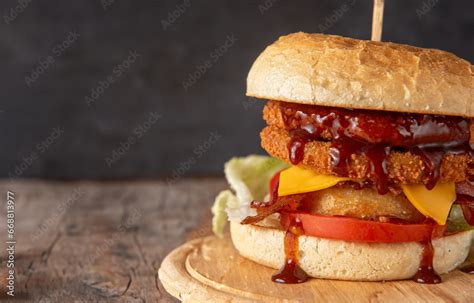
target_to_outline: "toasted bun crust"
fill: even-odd
[[[420,244],[414,242],[406,243],[359,243],[325,239],[308,236],[299,236],[299,265],[310,277],[332,279],[367,281],[397,280],[411,278],[417,271],[421,260],[422,248]],[[231,221],[231,235],[234,245],[241,255],[258,263],[278,270],[284,263],[284,254],[283,241],[285,232],[279,229],[249,225],[243,225]],[[434,269],[441,274],[451,271],[465,260],[469,252],[473,231],[467,231],[449,236],[433,240],[433,245],[435,250],[434,259]]]
[[[474,67],[468,62],[448,52],[432,49],[426,49],[393,43],[358,40],[338,36],[318,34],[308,34],[299,32],[282,37],[263,51],[252,66],[247,79],[247,96],[305,104],[418,113],[452,115],[474,117]]]

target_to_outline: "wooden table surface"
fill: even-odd
[[[1,204],[0,217],[1,260],[0,264],[1,288],[0,301],[7,302],[176,302],[165,291],[157,278],[157,270],[163,258],[174,248],[190,239],[210,234],[210,207],[216,194],[227,186],[223,178],[183,179],[171,185],[163,181],[103,182],[67,182],[22,180],[0,180]],[[15,193],[15,234],[16,242],[15,262],[16,276],[14,301],[5,295],[6,253],[3,248],[6,240],[6,212],[7,190]]]

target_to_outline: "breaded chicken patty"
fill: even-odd
[[[300,122],[300,119],[295,119],[286,123],[291,125],[285,125],[284,119],[281,112],[282,110],[281,105],[290,108],[294,105],[283,102],[274,101],[270,100],[266,104],[263,110],[263,117],[266,122],[269,126],[275,126],[279,128],[298,128],[299,126],[294,122]],[[446,132],[443,134],[438,134],[438,139],[445,140],[452,139],[453,136],[459,135],[459,130],[450,130],[449,131],[443,130]],[[328,130],[326,129],[321,132],[319,136],[321,140],[326,140],[328,141],[333,139],[333,134]],[[381,140],[382,138],[371,137],[361,132],[356,135],[368,141],[377,140],[377,139]],[[376,118],[366,114],[363,118],[367,120],[372,119],[372,123],[382,126],[384,121],[377,121]],[[418,138],[419,141],[429,141],[427,142],[415,142],[418,144],[425,143],[429,143],[430,137],[423,138]],[[467,129],[468,131],[470,127],[470,133],[474,133],[474,124],[471,124]],[[468,139],[470,139],[470,144],[474,144],[474,136],[472,136]],[[300,105],[296,105],[299,107],[305,108]],[[306,108],[310,108],[307,105]],[[374,115],[378,115],[375,112]],[[386,135],[382,133],[381,135]]]
[[[346,186],[344,187],[334,187],[306,194],[305,199],[310,200],[311,204],[309,208],[311,212],[316,214],[344,216],[381,221],[388,220],[392,217],[410,222],[420,222],[425,218],[408,200],[403,194],[396,195],[391,193],[384,195],[379,195],[375,190],[367,188],[361,189],[356,189]]]
[[[395,184],[410,184],[419,183],[426,184],[428,180],[424,173],[425,165],[420,157],[409,152],[404,152],[392,151],[389,156],[387,161],[388,181]],[[440,182],[461,182],[469,179],[469,176],[474,176],[474,161],[472,157],[467,154],[456,154],[446,153],[442,159],[440,173]],[[311,141],[306,144],[304,151],[304,157],[299,165],[313,170],[320,174],[331,174],[336,175],[334,168],[331,165],[330,151],[331,143],[322,141]],[[260,134],[262,147],[271,155],[284,161],[290,163],[290,161],[287,147],[290,140],[289,132],[285,129],[274,126],[267,126]],[[371,174],[370,163],[367,158],[361,155],[353,155],[349,170],[349,177],[359,179],[367,179],[375,181],[375,176]]]

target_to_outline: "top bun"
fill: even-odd
[[[463,116],[474,117],[474,65],[448,52],[432,49],[426,49],[393,43],[359,40],[332,35],[308,34],[299,32],[282,37],[263,51],[254,63],[247,78],[247,96],[304,104],[417,113]]]

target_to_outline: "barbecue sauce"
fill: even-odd
[[[441,283],[441,279],[439,275],[435,271],[433,267],[433,262],[434,250],[432,244],[431,239],[421,243],[423,246],[423,250],[422,259],[420,263],[420,267],[419,267],[417,272],[413,278],[414,281],[418,283],[429,284],[436,284]]]
[[[311,141],[311,138],[305,130],[300,129],[290,130],[290,141],[288,144],[289,157],[292,164],[296,165],[302,161],[304,157],[304,152],[305,146],[307,142]]]
[[[289,216],[289,221],[281,221],[281,225],[287,229],[284,238],[284,246],[285,260],[284,264],[278,272],[271,277],[273,282],[285,284],[292,284],[305,282],[309,277],[299,265],[299,246],[298,239],[300,235],[304,234],[304,230],[301,222],[297,216]],[[419,243],[423,246],[422,259],[417,272],[412,279],[417,283],[430,284],[434,284],[441,283],[441,279],[434,269],[433,264],[434,251],[431,236]],[[269,184],[270,200],[267,202],[252,201],[251,206],[257,210],[257,217],[248,217],[242,221],[242,224],[254,223],[253,220],[246,222],[246,220],[256,218],[268,211],[268,209],[279,203],[278,190],[280,173],[278,172],[272,178]],[[468,194],[464,194],[462,189],[458,189],[457,198],[456,203],[461,205],[467,222],[473,226],[474,210],[474,197]],[[308,205],[304,202],[310,202],[300,198],[294,200],[294,203],[285,204],[285,210],[293,212],[308,212]],[[362,182],[349,181],[341,182],[338,186],[349,186],[356,189],[368,188],[372,186],[372,181],[360,181]],[[474,265],[469,263],[459,269],[465,273],[474,274]],[[440,236],[439,231],[434,234],[436,224],[431,219],[427,219],[424,223],[433,225],[432,237]],[[391,218],[389,222],[394,223],[404,224],[408,223],[397,219]],[[264,217],[268,216],[267,212]]]
[[[272,276],[272,281],[277,283],[288,284],[293,284],[305,282],[308,278],[308,275],[300,267],[298,263],[298,256],[299,248],[298,239],[299,235],[303,234],[303,230],[301,222],[296,218],[290,218],[290,223],[285,234],[284,241],[285,262],[281,269],[277,273]]]
[[[474,264],[472,263],[468,263],[470,264],[467,264],[461,267],[460,270],[461,271],[465,273],[472,274],[474,274]]]
[[[468,153],[472,156],[472,150],[469,144],[470,130],[470,121],[461,117],[454,117],[399,113],[384,113],[373,111],[357,110],[288,104],[278,102],[284,123],[290,134],[290,140],[287,146],[290,161],[295,166],[304,159],[305,146],[308,142],[321,140],[322,132],[329,132],[332,138],[330,149],[331,166],[338,175],[349,176],[350,163],[357,157],[365,157],[369,162],[370,173],[374,176],[374,180],[361,183],[345,182],[356,189],[374,186],[380,194],[386,194],[389,190],[387,161],[392,148],[402,148],[418,156],[424,164],[424,175],[429,181],[424,185],[429,189],[433,189],[440,177],[441,162],[445,153]],[[284,240],[285,263],[279,271],[271,277],[273,282],[288,284],[300,283],[307,280],[308,276],[299,265],[299,248],[298,237],[304,233],[301,222],[294,216],[287,225]],[[419,268],[412,280],[420,283],[431,284],[440,283],[441,279],[433,267],[434,250],[430,238],[422,242],[423,252]],[[275,174],[270,183],[270,202],[253,201],[251,206],[257,210],[257,217],[269,215],[270,209],[278,204],[278,188],[279,174]],[[470,196],[458,195],[458,201],[469,224],[474,225],[474,205]],[[472,273],[474,266],[470,264],[461,270]],[[251,217],[247,217],[242,224],[252,223]]]
[[[288,284],[302,283],[308,279],[308,275],[298,266],[298,254],[299,248],[298,239],[299,235],[303,234],[303,230],[301,222],[296,218],[290,220],[290,224],[287,226],[287,230],[285,234],[284,241],[285,262],[282,268],[277,273],[272,276],[272,281],[277,283]],[[270,200],[272,204],[276,204],[278,197],[278,190],[280,173],[276,173],[270,182]]]
[[[272,281],[277,283],[288,284],[302,283],[308,279],[308,275],[298,266],[298,253],[299,249],[298,238],[304,232],[300,221],[296,218],[292,218],[288,224],[284,239],[284,244],[285,262],[281,269],[277,273],[272,276]],[[245,218],[240,224],[248,224],[252,223],[256,220],[260,221],[270,213],[279,210],[277,209],[271,210],[278,202],[278,191],[280,174],[279,172],[274,175],[270,181],[269,186],[270,200],[267,202],[251,201],[251,207],[257,210],[257,216]]]
[[[440,177],[440,169],[443,156],[447,153],[472,153],[472,149],[468,143],[470,136],[470,120],[461,117],[443,116],[347,109],[315,106],[300,105],[278,102],[282,119],[291,136],[287,147],[290,160],[293,165],[300,163],[304,158],[305,145],[311,141],[321,140],[321,134],[325,133],[331,137],[330,155],[332,168],[337,175],[349,177],[351,161],[359,157],[365,157],[369,162],[370,174],[374,176],[375,186],[380,194],[388,193],[389,189],[387,162],[390,153],[393,148],[401,148],[407,150],[420,157],[424,164],[424,175],[427,179],[426,188],[433,189]]]
[[[425,184],[426,188],[430,190],[434,188],[440,177],[440,171],[441,163],[444,153],[442,150],[429,150],[419,147],[414,147],[409,151],[413,154],[419,156],[424,164],[424,175],[429,181]]]

